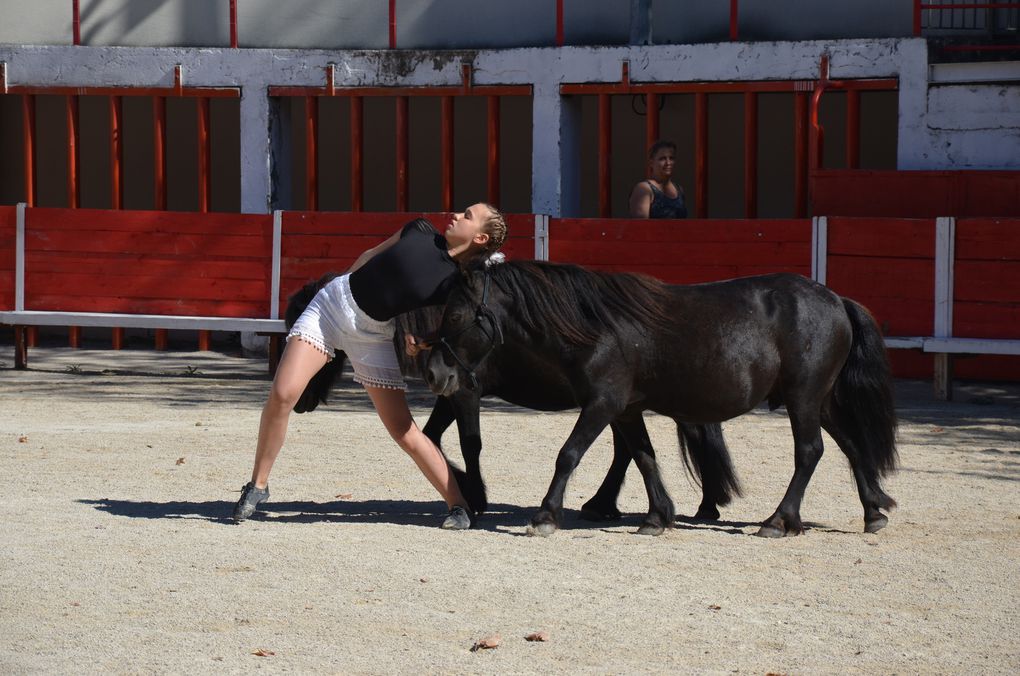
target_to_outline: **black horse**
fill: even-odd
[[[516,353],[497,346],[474,374],[474,387],[459,390],[448,397],[438,397],[423,431],[440,449],[443,434],[453,423],[457,423],[461,450],[465,463],[465,471],[450,465],[469,504],[477,514],[487,510],[487,493],[480,467],[482,443],[480,428],[480,406],[482,396],[496,396],[510,403],[530,409],[549,411],[567,410],[579,406],[573,387],[562,372],[537,368],[525,354],[520,362]],[[729,504],[740,488],[719,424],[682,424],[678,424],[678,438],[685,467],[702,485],[702,500],[695,515],[695,519],[719,519],[718,507]],[[588,520],[608,521],[621,517],[616,503],[632,455],[615,423],[610,423],[614,441],[614,458],[606,477],[596,494],[582,506],[581,515]],[[405,355],[403,348],[403,335],[426,336],[434,332],[442,317],[442,307],[423,309],[398,317],[394,343],[405,375],[422,376],[426,353],[415,360]],[[295,411],[301,413],[314,410],[320,402],[325,402],[343,367],[345,355],[338,350],[333,359],[314,376],[295,405]],[[289,329],[320,288],[335,277],[337,273],[331,273],[308,283],[289,298],[285,319]],[[644,423],[639,417],[636,425],[638,434],[647,439]]]
[[[889,522],[881,510],[894,508],[896,502],[881,489],[880,477],[896,468],[895,417],[886,351],[875,321],[863,307],[799,275],[777,274],[688,286],[672,286],[642,275],[601,273],[570,265],[534,262],[511,262],[466,275],[448,299],[439,334],[440,349],[432,349],[424,376],[433,391],[446,398],[472,386],[494,352],[568,383],[582,412],[557,458],[554,478],[538,512],[531,520],[530,532],[549,535],[559,527],[566,481],[594,439],[610,424],[623,436],[644,478],[651,507],[640,532],[656,533],[672,524],[673,505],[661,482],[652,449],[640,423],[642,411],[651,410],[685,423],[721,422],[746,412],[763,401],[787,408],[794,437],[795,472],[777,510],[761,525],[758,535],[779,537],[803,532],[799,504],[822,451],[821,428],[827,430],[849,459],[864,510],[865,530],[874,533]]]

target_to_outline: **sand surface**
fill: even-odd
[[[633,535],[647,504],[639,474],[632,468],[620,500],[625,519],[610,525],[581,522],[576,512],[600,483],[612,455],[608,433],[597,439],[567,488],[565,528],[550,538],[527,537],[524,526],[548,487],[556,454],[577,413],[534,413],[491,400],[482,412],[483,462],[492,508],[475,531],[452,533],[437,528],[446,510],[410,461],[390,441],[360,388],[345,380],[328,407],[295,417],[271,481],[272,500],[263,516],[237,526],[226,519],[250,471],[260,408],[268,386],[264,361],[214,353],[33,349],[29,371],[13,371],[13,350],[7,345],[0,357],[0,674],[112,673],[1018,673],[1020,657],[1020,386],[958,384],[955,403],[934,402],[929,382],[897,382],[901,468],[885,485],[900,504],[885,531],[867,536],[848,464],[830,439],[801,511],[810,528],[803,537],[764,541],[751,535],[776,506],[792,473],[792,441],[785,412],[759,409],[723,426],[746,492],[713,524],[683,518],[660,538]],[[646,417],[666,484],[681,514],[694,514],[700,494],[682,471],[672,421],[652,415]],[[432,401],[420,383],[412,383],[412,408],[423,425]],[[499,634],[498,648],[471,651],[477,641]],[[456,435],[445,438],[448,453],[459,460]],[[546,642],[524,640],[532,632],[545,632]]]

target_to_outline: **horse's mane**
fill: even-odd
[[[575,265],[533,261],[513,261],[490,267],[488,272],[493,282],[510,297],[512,312],[529,332],[540,333],[554,332],[573,345],[592,346],[603,337],[607,328],[617,334],[627,325],[649,330],[660,329],[673,323],[667,309],[670,295],[664,283],[650,276],[633,273],[614,273],[592,270]]]

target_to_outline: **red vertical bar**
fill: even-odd
[[[305,114],[306,168],[306,210],[313,211],[318,210],[318,157],[317,148],[318,140],[317,136],[318,118],[318,98],[313,96],[306,96]]]
[[[154,210],[166,210],[167,206],[166,175],[166,99],[162,97],[153,97],[153,141],[154,173]],[[155,349],[160,351],[168,349],[168,330],[158,328],[155,332]]]
[[[122,145],[122,98],[117,96],[110,96],[109,101],[110,141],[110,209],[119,210],[123,208]],[[119,350],[123,348],[124,334],[124,329],[116,326],[112,331],[112,349]]]
[[[498,207],[500,205],[501,195],[500,182],[501,178],[500,173],[501,140],[500,135],[501,124],[500,113],[500,96],[488,96],[487,101],[487,183],[487,199],[489,203]]]
[[[736,41],[738,38],[738,24],[739,4],[739,0],[730,0],[730,14],[729,37],[730,41]]]
[[[36,206],[36,97],[26,93],[21,99],[21,130],[24,167],[24,203],[31,207]],[[39,341],[39,329],[34,326],[24,327],[14,326],[14,341],[21,340],[20,345],[15,345],[14,364],[15,368],[28,368],[29,352],[28,348],[35,348]]]
[[[611,217],[612,206],[611,191],[611,173],[612,151],[611,145],[612,129],[612,115],[610,94],[598,94],[598,138],[599,148],[598,163],[599,185],[599,209],[600,217],[605,218]]]
[[[648,93],[645,98],[646,108],[646,121],[645,148],[646,152],[660,137],[659,95],[655,93]]]
[[[79,0],[72,0],[72,21],[73,41],[73,45],[81,45],[80,17],[80,4]]]
[[[198,177],[198,211],[204,213],[210,211],[211,183],[210,159],[211,155],[210,130],[210,100],[206,97],[197,98],[197,111]]]
[[[860,91],[853,89],[846,91],[846,165],[848,169],[858,169],[860,164]]]
[[[35,162],[35,132],[36,128],[35,115],[35,95],[22,95],[23,148],[24,187],[24,201],[29,206],[35,206],[35,189],[36,185]]]
[[[66,96],[66,118],[68,146],[67,151],[67,198],[68,208],[76,209],[80,207],[79,170],[79,147],[80,143],[79,122],[79,102],[77,96]],[[69,348],[80,348],[81,332],[80,327],[72,326],[68,329]]]
[[[79,152],[80,136],[79,131],[78,96],[66,96],[65,102],[67,137],[67,207],[73,209],[79,207],[80,199],[80,192],[78,179],[79,173]]]
[[[441,160],[442,164],[441,173],[442,207],[444,211],[451,212],[453,208],[454,145],[454,100],[452,96],[443,96],[441,102]]]
[[[556,0],[556,46],[563,46],[565,41],[564,20],[564,0]]]
[[[744,211],[745,218],[757,218],[758,189],[758,93],[749,91],[744,93]]]
[[[708,211],[708,119],[707,93],[697,92],[695,96],[695,180],[696,202],[695,214],[697,218],[706,218]]]
[[[798,91],[794,93],[795,113],[795,147],[794,152],[795,158],[795,217],[800,218],[807,217],[807,183],[809,159],[808,154],[809,150],[808,135],[809,100],[807,92]]]
[[[390,49],[395,49],[397,43],[396,20],[396,0],[389,0],[389,45]]]
[[[921,34],[922,15],[921,0],[914,0],[913,13],[913,36],[920,36]]]
[[[199,97],[197,103],[198,123],[197,127],[198,157],[198,208],[200,212],[206,213],[210,210],[211,194],[211,172],[210,168],[211,150],[210,121],[210,100],[206,97]],[[198,350],[203,351],[209,351],[211,342],[211,332],[207,330],[198,330]]]
[[[350,134],[351,156],[351,210],[357,212],[363,211],[363,178],[364,174],[363,155],[363,98],[358,96],[351,96],[350,101]]]
[[[231,48],[238,48],[238,34],[237,11],[237,0],[230,0],[229,5],[230,40],[230,44]]]
[[[397,211],[408,211],[409,176],[408,171],[408,98],[404,96],[395,97],[396,109],[396,191]]]

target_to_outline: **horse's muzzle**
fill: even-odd
[[[424,378],[427,384],[434,394],[441,396],[450,396],[459,389],[459,380],[457,376],[456,370],[445,365],[441,359],[430,359],[424,370]]]

